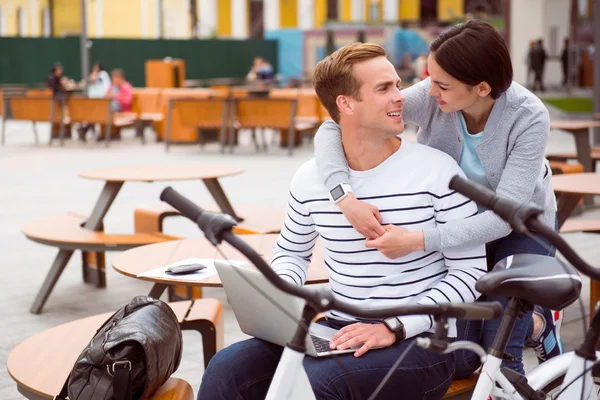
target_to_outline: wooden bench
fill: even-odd
[[[69,115],[71,122],[79,123],[98,124],[105,126],[104,138],[107,147],[111,138],[111,126],[122,128],[129,126],[134,126],[137,118],[136,113],[114,113],[111,109],[111,99],[104,98],[70,97],[67,101],[67,106]],[[143,144],[145,139],[141,137]]]
[[[308,131],[313,131],[317,126],[316,122],[310,122],[302,121],[297,119],[297,99],[291,99],[283,98],[279,99],[267,98],[249,98],[245,99],[233,99],[232,106],[230,129],[235,126],[242,129],[269,128],[279,130],[281,139],[281,145],[284,146],[287,141],[288,153],[291,155],[293,151],[293,147],[301,143],[302,133]],[[230,150],[234,149],[231,139],[234,135],[230,135]],[[266,143],[263,143],[263,147],[266,148]]]
[[[558,153],[554,154],[550,154],[545,157],[551,162],[553,161],[564,162],[572,160],[578,160],[577,153]],[[595,172],[596,168],[596,162],[600,160],[600,147],[592,147],[591,151],[592,169],[593,170],[589,172]]]
[[[164,117],[163,113],[161,111],[161,98],[162,88],[133,88],[133,95],[132,112],[136,113],[137,117],[136,124],[136,135],[143,138],[144,130],[147,127],[151,125],[156,132],[156,123],[163,121]]]
[[[161,121],[156,122],[157,139],[161,140],[165,140],[168,127],[171,131],[170,139],[172,142],[187,143],[197,142],[197,130],[192,127],[182,125],[178,115],[173,115],[171,119],[166,118],[168,111],[169,100],[176,98],[209,98],[211,95],[211,90],[204,88],[187,89],[173,88],[168,89],[162,89],[160,97],[160,112],[166,117]]]
[[[238,206],[236,209],[237,216],[242,219],[232,231],[237,234],[259,234],[280,233],[286,215],[285,210],[271,209],[249,206]],[[165,218],[172,216],[180,216],[179,212],[167,204],[157,204],[137,207],[134,211],[134,231],[137,233],[152,233],[163,232],[163,222]],[[206,210],[216,212],[222,212],[217,205],[199,205]]]
[[[584,171],[583,165],[579,163],[570,163],[559,161],[550,161],[549,164],[553,174],[555,175],[558,174],[583,173]]]
[[[60,391],[65,380],[79,355],[105,320],[114,313],[107,313],[74,321],[52,328],[28,338],[18,345],[8,356],[7,367],[10,376],[17,384],[18,390],[26,397],[32,399],[50,399]],[[223,309],[221,303],[214,299],[204,299],[200,300],[169,303],[177,317],[182,329],[196,330],[202,335],[205,367],[218,350],[223,348],[224,329],[223,324]],[[151,399],[156,400],[184,400],[193,399],[192,389],[186,381],[171,377]]]
[[[228,103],[227,98],[220,98],[174,98],[169,100],[167,115],[167,130],[165,140],[166,150],[168,150],[171,143],[171,136],[173,132],[173,127],[171,122],[175,117],[183,127],[195,129],[200,136],[200,143],[202,147],[206,141],[203,131],[212,130],[219,132],[219,139],[223,152],[227,141]]]
[[[10,115],[5,115],[2,121],[0,144],[4,145],[5,141],[5,128],[8,120],[12,120],[31,121],[36,145],[39,141],[36,122],[49,122],[60,123],[62,110],[61,103],[54,100],[50,97],[32,97],[18,96],[16,97],[6,97],[5,100],[10,110]],[[69,121],[68,117],[63,117],[63,123],[66,125]],[[61,145],[64,139],[61,136]]]
[[[474,374],[469,377],[464,379],[459,379],[453,380],[452,384],[442,399],[465,400],[470,400],[473,389],[474,390],[479,374]]]
[[[99,231],[94,231],[83,227],[88,217],[75,213],[46,217],[24,224],[21,228],[22,233],[29,239],[38,243],[59,248],[59,253],[52,266],[31,308],[31,312],[36,314],[40,313],[47,299],[60,276],[73,252],[77,250],[93,254],[93,259],[84,258],[83,278],[85,282],[95,282],[98,287],[106,287],[104,252],[109,251],[121,251],[143,245],[178,239],[180,238],[160,233],[110,234]],[[95,263],[95,274],[90,273],[89,265]]]

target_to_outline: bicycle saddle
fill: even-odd
[[[508,257],[498,262],[492,271],[480,278],[476,285],[476,290],[483,294],[490,296],[515,297],[548,309],[557,310],[563,309],[578,299],[581,291],[582,281],[576,270],[568,264],[563,265],[554,257],[531,254],[521,254]]]

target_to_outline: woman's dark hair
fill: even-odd
[[[94,66],[98,66],[100,72],[101,71],[105,71],[105,69],[101,63],[100,62],[96,62],[95,61]]]
[[[503,38],[490,24],[480,20],[471,20],[442,32],[431,44],[430,49],[436,61],[443,70],[456,79],[465,84],[473,86],[485,81],[491,86],[491,98],[496,99],[509,88],[513,79],[513,73],[512,64],[509,52]]]

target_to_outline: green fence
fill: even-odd
[[[244,77],[250,68],[254,57],[261,56],[269,60],[273,66],[278,65],[277,54],[277,42],[273,40],[252,39],[248,40],[141,40],[119,39],[91,39],[90,62],[101,61],[106,69],[121,68],[125,71],[128,80],[135,86],[145,86],[144,64],[147,59],[161,59],[166,57],[179,58],[186,60],[186,79],[203,79],[227,77]],[[23,83],[32,87],[41,85],[48,75],[53,64],[59,62],[64,66],[64,75],[76,80],[81,80],[80,55],[80,45],[79,38],[37,38],[3,37],[0,40],[0,84],[15,83]]]

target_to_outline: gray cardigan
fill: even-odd
[[[555,228],[556,202],[550,181],[552,173],[544,156],[549,129],[549,114],[543,103],[533,94],[518,83],[514,83],[497,99],[484,129],[481,145],[476,150],[491,186],[499,196],[506,197],[518,202],[532,202],[543,208],[542,222],[550,227]],[[418,142],[443,151],[459,162],[463,147],[463,142],[457,112],[444,113],[440,110],[434,97],[429,96],[430,78],[403,90],[406,100],[403,113],[405,122],[417,125],[420,129],[417,136]],[[468,219],[454,221],[424,231],[425,251],[435,251],[459,245],[487,243],[507,235],[512,231],[511,226],[491,211],[486,211]],[[315,138],[315,158],[322,178],[329,190],[340,183],[348,183],[348,168],[341,142],[340,127],[334,121],[326,121],[319,129]]]

